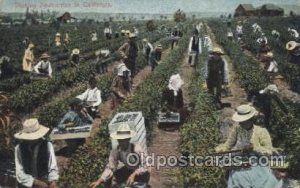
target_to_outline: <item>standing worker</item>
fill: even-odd
[[[61,46],[61,34],[60,33],[56,33],[55,40],[55,45],[57,46]]]
[[[162,51],[162,45],[158,45],[150,52],[149,59],[149,63],[151,67],[152,71],[153,71],[158,64],[158,63],[161,59]]]
[[[198,58],[199,54],[200,53],[202,52],[201,43],[201,39],[198,35],[198,30],[196,30],[195,29],[194,34],[190,39],[188,50],[189,56],[188,62],[191,66],[195,66],[193,65],[198,62]],[[191,56],[195,56],[194,58]]]
[[[145,57],[147,65],[148,63],[149,65],[149,57],[150,53],[153,49],[153,47],[151,43],[145,38],[142,40],[143,44],[143,53]]]
[[[131,72],[131,77],[133,78],[135,74],[136,60],[137,55],[138,51],[138,47],[136,43],[136,35],[132,33],[130,33],[128,42],[124,43],[119,49],[119,51],[122,55],[124,58],[124,62],[126,66]]]
[[[29,44],[27,50],[26,48],[25,53],[23,59],[23,71],[27,72],[31,72],[32,70],[32,64],[34,59],[33,50],[34,46],[31,42],[31,44]]]
[[[209,93],[211,93],[215,98],[216,106],[219,110],[222,106],[221,98],[222,84],[227,85],[228,85],[228,82],[229,78],[227,61],[220,56],[225,54],[224,53],[220,48],[216,47],[210,52],[212,54],[209,58],[205,63],[205,70],[204,75]]]

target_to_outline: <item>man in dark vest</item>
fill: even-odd
[[[220,56],[225,54],[223,52],[220,48],[216,47],[211,51],[211,55],[209,58],[205,63],[205,70],[204,75],[209,93],[211,93],[215,98],[216,106],[219,110],[220,109],[222,105],[221,98],[222,84],[227,85],[228,83],[228,71],[227,62]]]
[[[201,40],[199,36],[198,35],[198,30],[196,30],[195,29],[194,34],[190,39],[188,51],[189,53],[189,57],[188,62],[191,66],[195,66],[194,65],[198,60],[198,56],[202,49],[201,48]],[[194,59],[193,57],[194,55]]]
[[[175,45],[177,45],[178,40],[180,36],[179,35],[180,33],[177,26],[176,25],[172,33],[171,34],[171,41],[172,39],[171,44],[171,49],[173,49]]]
[[[135,40],[136,40],[136,35],[132,33],[129,33],[129,41],[125,43],[119,48],[119,52],[121,53],[122,57],[124,57],[124,62],[126,66],[131,72],[131,77],[133,78],[135,74],[136,60],[136,59],[138,52],[138,47]]]
[[[43,138],[50,129],[41,125],[40,125],[37,119],[27,119],[23,124],[23,130],[15,134],[15,138],[21,141],[15,148],[15,154],[16,176],[19,188],[23,188],[27,187],[32,188],[38,187],[39,188],[57,188],[56,182],[59,177],[57,164],[52,144]]]

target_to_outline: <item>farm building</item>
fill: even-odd
[[[77,19],[73,17],[72,17],[70,13],[69,12],[65,12],[62,16],[58,17],[57,20],[62,23],[67,23],[72,22]]]
[[[260,16],[283,16],[284,14],[284,9],[274,5],[275,4],[265,4],[259,7],[257,7],[257,15]]]
[[[256,11],[252,4],[240,4],[235,10],[234,17],[245,16],[254,16],[256,13]]]

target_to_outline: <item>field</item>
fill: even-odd
[[[15,74],[6,76],[0,80],[1,102],[1,115],[16,120],[7,125],[2,120],[0,126],[0,166],[0,186],[14,187],[15,183],[14,166],[14,147],[18,142],[13,135],[20,130],[25,119],[36,117],[41,124],[52,129],[57,126],[62,117],[68,110],[69,100],[86,90],[88,80],[91,75],[95,75],[97,82],[97,86],[101,91],[102,102],[98,115],[93,124],[91,137],[85,139],[84,143],[68,156],[56,152],[60,175],[58,183],[59,187],[72,188],[88,187],[89,184],[97,179],[107,164],[111,145],[108,129],[108,125],[115,114],[119,112],[127,112],[140,111],[145,119],[147,146],[150,152],[162,156],[209,156],[215,153],[214,147],[226,140],[233,124],[231,117],[239,105],[249,103],[247,97],[251,91],[262,89],[271,83],[278,85],[280,96],[290,112],[286,115],[276,103],[272,103],[273,115],[271,119],[272,126],[268,128],[274,147],[281,148],[283,153],[288,156],[289,166],[287,180],[299,179],[300,171],[300,116],[300,106],[299,87],[300,69],[299,64],[289,63],[285,45],[288,41],[292,40],[286,31],[289,26],[299,24],[300,17],[272,17],[270,18],[231,19],[232,27],[235,27],[238,21],[243,20],[245,49],[235,39],[230,41],[227,37],[227,21],[217,18],[212,18],[197,20],[189,18],[178,24],[183,33],[174,49],[170,49],[171,43],[170,35],[159,27],[150,31],[145,21],[124,21],[112,22],[112,26],[133,31],[133,27],[138,28],[139,32],[136,42],[139,48],[136,61],[137,73],[133,80],[133,95],[128,98],[119,106],[111,107],[112,82],[116,74],[115,68],[120,59],[118,49],[127,39],[126,35],[108,40],[103,35],[104,23],[72,23],[62,25],[59,31],[49,25],[0,27],[0,40],[3,44],[0,48],[3,54],[12,58]],[[194,68],[187,63],[189,55],[187,51],[190,38],[193,34],[195,25],[200,22],[205,23],[199,36],[203,39],[206,34],[212,39],[213,47],[217,46],[224,50],[230,76],[229,87],[232,94],[228,96],[223,96],[222,102],[227,105],[220,109],[216,108],[213,98],[208,92],[203,72],[206,61],[210,55],[208,49],[201,43],[202,51]],[[150,183],[151,187],[186,187],[221,188],[226,187],[226,169],[214,166],[189,166],[166,167],[160,170],[152,168]],[[158,114],[162,109],[162,92],[167,87],[170,76],[178,72],[184,81],[183,92],[183,98],[187,113],[187,117],[183,123],[172,131],[159,128],[158,123]],[[37,59],[45,50],[51,56],[50,60],[53,68],[53,79],[32,80],[30,75],[22,72],[22,60],[25,49],[22,42],[27,35],[36,46],[33,53]],[[253,34],[251,27],[254,23],[258,23],[269,40],[269,44],[279,65],[279,73],[280,79],[272,80],[267,74],[262,63],[256,58],[257,46],[256,42],[257,35]],[[161,44],[163,48],[162,58],[157,67],[153,71],[145,61],[142,51],[142,38],[146,38],[153,44]],[[101,74],[96,70],[97,66],[95,52],[100,49],[109,49],[112,54],[108,64],[108,72]],[[53,46],[54,37],[57,32],[63,33],[69,32],[71,42],[66,48]],[[70,65],[69,58],[73,48],[80,48],[81,63],[75,67]],[[172,28],[177,24],[172,20],[155,20],[155,25]],[[94,30],[98,31],[98,42],[91,41],[90,33]],[[276,40],[270,33],[275,29],[281,33],[280,40]],[[257,118],[256,124],[264,127],[262,119]],[[62,144],[52,140],[56,148]],[[50,140],[49,134],[46,139]]]

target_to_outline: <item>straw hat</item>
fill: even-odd
[[[130,34],[131,33],[130,30],[126,30],[125,32],[126,34]]]
[[[125,33],[126,31],[125,30],[121,30],[121,33]]]
[[[111,133],[110,137],[114,139],[117,139],[118,140],[132,138],[134,135],[135,137],[136,132],[131,130],[128,124],[126,123],[120,123],[118,128],[116,132]]]
[[[274,56],[275,55],[271,52],[269,52],[264,56],[266,57],[273,58]]]
[[[56,33],[56,36],[61,36],[61,34],[60,33]]]
[[[72,50],[72,54],[77,55],[81,54],[80,53],[80,50],[76,48]]]
[[[276,85],[272,84],[269,85],[265,88],[264,89],[259,91],[260,94],[264,94],[269,92],[278,93],[279,93],[279,91]]]
[[[232,120],[236,122],[242,122],[246,121],[250,119],[256,115],[257,115],[257,110],[253,107],[249,105],[242,105],[238,106],[236,111],[232,117]]]
[[[34,44],[30,43],[28,46],[28,48],[32,48],[35,47]]]
[[[218,47],[214,47],[211,52],[212,53],[222,55],[224,55],[224,53],[222,49]]]
[[[184,82],[181,78],[179,74],[174,74],[176,75],[172,75],[169,80],[169,84],[168,85],[169,89],[171,89],[175,91],[177,91],[181,88],[184,83]]]
[[[41,138],[46,135],[46,134],[49,130],[50,129],[44,126],[39,124],[38,120],[35,118],[31,119],[27,119],[23,124],[23,128],[22,131],[19,132],[14,135],[14,136],[16,139],[27,140],[36,140],[40,138]]]
[[[149,41],[145,38],[141,41],[146,42],[147,42]]]
[[[289,50],[294,50],[298,45],[298,43],[294,41],[289,41],[286,45],[286,49]]]
[[[161,44],[158,44],[156,47],[156,48],[161,49],[163,48]]]
[[[40,58],[42,59],[46,58],[50,58],[50,57],[47,53],[43,53]]]
[[[135,38],[137,36],[133,33],[129,33],[129,38]]]

